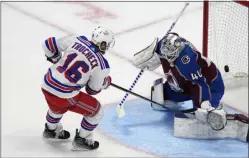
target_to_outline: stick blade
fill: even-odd
[[[124,117],[125,116],[125,112],[123,106],[118,105],[116,111],[119,118]]]

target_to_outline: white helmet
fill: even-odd
[[[115,42],[114,35],[112,31],[102,26],[97,26],[99,27],[95,28],[92,34],[92,38],[91,40],[97,47],[98,45],[99,50],[103,52],[103,53],[109,49],[109,48],[114,46]]]
[[[181,39],[178,34],[174,33],[170,33],[170,34],[167,35],[169,36],[165,36],[162,41],[161,47],[160,49],[162,57],[163,57],[168,60],[169,63],[173,63],[175,60],[177,58],[184,47],[184,45],[182,41],[181,43]]]

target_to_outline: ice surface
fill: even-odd
[[[101,8],[115,15],[115,18],[105,17],[89,20],[84,17],[77,16],[79,13],[92,14],[94,10],[94,6],[90,7],[82,4],[47,2],[49,3],[27,2],[23,3],[17,2],[2,2],[1,6],[2,18],[1,44],[2,48],[1,64],[2,76],[2,90],[1,119],[2,123],[1,156],[6,157],[38,157],[87,157],[91,156],[96,157],[102,157],[155,156],[144,151],[139,151],[128,147],[104,135],[97,129],[95,137],[101,142],[100,147],[97,151],[89,152],[70,152],[72,137],[69,141],[56,143],[47,141],[41,138],[41,134],[44,128],[45,117],[47,109],[47,106],[40,89],[40,85],[44,75],[50,65],[45,59],[44,54],[41,48],[41,44],[46,38],[51,36],[60,37],[70,33],[84,34],[90,36],[93,27],[101,23],[110,26],[114,31],[119,34],[116,39],[116,44],[114,50],[107,55],[111,68],[111,74],[113,82],[123,87],[128,88],[140,70],[133,67],[129,61],[134,53],[147,45],[157,36],[162,37],[169,27],[172,22],[172,15],[178,12],[184,4],[179,2],[175,3],[127,3],[123,4],[119,3],[91,3],[97,8]],[[201,3],[192,3],[183,17],[179,21],[174,30],[186,37],[195,44],[201,50],[201,32],[202,28]],[[137,84],[133,91],[145,96],[149,96],[149,92],[152,81],[157,78],[163,76],[161,69],[157,69],[155,73],[146,71]],[[104,106],[113,103],[118,103],[122,98],[124,93],[112,87],[96,96]],[[66,113],[61,121],[66,129],[68,129],[74,136],[75,128],[79,128],[82,117],[76,114],[70,113]],[[233,103],[230,105],[240,106],[242,111],[248,109],[248,100],[246,96],[246,103],[242,98],[237,105],[237,98],[233,99],[229,97],[228,103]],[[156,19],[168,19],[153,25],[144,25]],[[131,28],[135,30],[133,31],[121,34]],[[128,100],[136,98],[129,95]],[[134,29],[138,26],[142,26],[137,29]]]

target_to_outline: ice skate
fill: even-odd
[[[43,133],[43,137],[47,138],[62,139],[68,139],[70,137],[70,133],[67,131],[62,129],[62,125],[59,124],[57,128],[58,129],[52,130],[50,130],[47,125],[46,123],[45,125],[45,129]]]
[[[94,141],[91,137],[90,139],[91,136],[86,137],[88,138],[83,138],[79,136],[79,133],[77,128],[76,130],[76,134],[74,139],[72,143],[73,146],[72,151],[85,151],[97,149],[99,147],[99,143],[98,141]]]

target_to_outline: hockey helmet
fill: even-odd
[[[102,26],[97,26],[99,27],[95,28],[92,34],[92,38],[91,41],[98,47],[101,52],[102,50],[102,53],[105,53],[109,48],[114,46],[115,42],[114,35],[112,31]]]
[[[181,42],[181,38],[178,34],[174,33],[170,33],[162,39],[162,43],[160,48],[161,54],[162,57],[168,60],[169,63],[173,63],[179,55],[183,48],[184,48],[184,44],[185,43]]]

